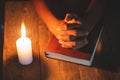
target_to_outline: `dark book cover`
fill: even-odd
[[[61,47],[61,45],[59,44],[57,39],[56,39],[53,35],[49,41],[47,46],[46,49],[45,53],[46,57],[53,58],[53,59],[57,59],[65,61],[67,61],[75,63],[84,65],[91,66],[92,62],[93,61],[97,46],[97,45],[99,41],[102,30],[102,26],[100,25],[98,26],[93,28],[93,29],[89,34],[87,38],[88,42],[89,43],[85,46],[81,48],[76,50],[76,49],[69,48],[65,48]]]

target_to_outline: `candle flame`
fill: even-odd
[[[26,32],[24,23],[22,23],[21,28],[21,37],[25,37],[26,36]]]

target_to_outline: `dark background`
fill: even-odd
[[[109,69],[114,70],[114,69],[120,72],[120,29],[119,31],[120,23],[120,5],[118,1],[120,0],[107,0],[106,10],[105,11],[104,26],[104,33],[102,39],[103,44],[103,48],[101,53],[100,55],[96,57],[96,62],[94,63],[96,63],[98,67],[102,67],[106,69]],[[3,45],[4,39],[3,41],[4,29],[4,11],[5,1],[17,1],[19,0],[0,0],[0,80],[2,80],[2,61],[3,49]],[[21,0],[18,1],[22,1],[23,0]]]
[[[3,47],[3,38],[4,26],[3,28],[4,24],[4,4],[5,0],[0,0],[0,80],[2,80],[2,57],[3,53],[2,55]]]

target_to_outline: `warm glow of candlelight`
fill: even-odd
[[[33,59],[32,52],[32,48],[31,41],[27,36],[26,38],[26,33],[25,26],[22,22],[21,29],[21,37],[18,39],[17,39],[16,43],[18,56],[19,62],[24,65],[28,65],[28,64],[32,63]]]
[[[26,31],[24,23],[22,23],[21,28],[21,37],[26,37]]]

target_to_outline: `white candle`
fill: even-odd
[[[30,39],[26,37],[26,32],[24,24],[22,24],[21,29],[21,33],[22,35],[21,36],[16,42],[17,49],[18,57],[19,62],[24,65],[28,65],[28,64],[32,63],[33,59],[32,53],[31,40]]]

